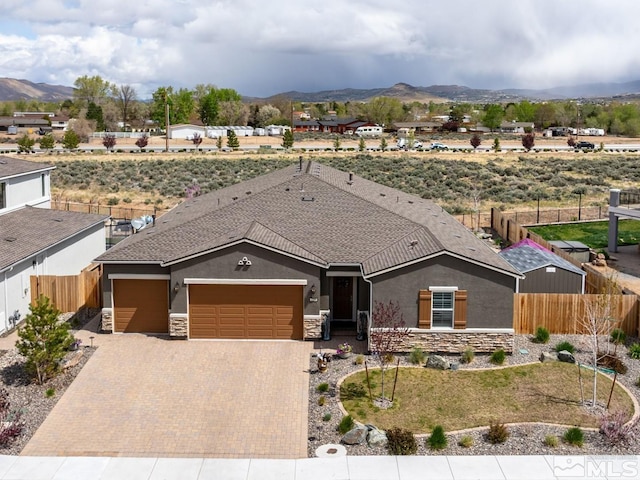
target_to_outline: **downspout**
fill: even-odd
[[[4,274],[3,289],[5,310],[3,319],[5,332],[6,331],[8,330],[8,313],[9,311],[7,287],[7,272],[5,269]]]
[[[367,334],[366,336],[367,340],[367,350],[370,351],[370,331],[371,321],[373,310],[373,285],[371,281],[366,277],[364,273],[362,264],[359,265],[363,280],[369,284],[369,322]]]

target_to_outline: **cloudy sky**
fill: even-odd
[[[324,0],[316,2],[284,0],[0,0],[0,76],[71,86],[79,75],[99,75],[112,83],[133,85],[143,99],[160,85],[191,88],[202,82],[236,90],[244,95],[263,97],[291,90],[310,92],[333,89],[387,87],[402,81],[418,87],[436,84],[455,84],[478,88],[541,88],[597,82],[622,82],[640,79],[640,27],[640,3],[635,0],[513,0],[459,1],[413,0]]]

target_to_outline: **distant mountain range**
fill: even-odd
[[[72,98],[73,94],[73,88],[59,85],[51,85],[44,83],[34,83],[24,79],[0,78],[0,101],[31,100],[49,101],[54,102]]]
[[[402,82],[390,87],[367,89],[356,89],[350,88],[307,93],[296,91],[285,92],[267,98],[245,97],[246,101],[268,101],[278,97],[285,97],[295,101],[314,103],[333,101],[341,102],[352,101],[367,101],[373,98],[382,96],[396,98],[404,102],[450,102],[492,103],[514,101],[525,99],[534,100],[591,99],[640,96],[640,80],[623,83],[596,83],[573,86],[566,86],[547,89],[504,89],[500,90],[478,89],[455,85],[434,85],[427,87],[417,87]],[[73,87],[34,82],[9,78],[0,78],[0,101],[31,100],[31,99],[54,102],[72,98],[73,94]]]

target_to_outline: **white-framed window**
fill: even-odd
[[[454,328],[454,318],[455,292],[457,291],[457,287],[430,287],[431,295],[431,328]]]

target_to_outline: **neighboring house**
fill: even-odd
[[[102,329],[111,332],[146,332],[186,338],[317,339],[328,334],[333,324],[350,327],[353,334],[367,335],[370,327],[371,315],[376,302],[398,302],[411,335],[403,350],[417,344],[430,351],[462,351],[469,346],[477,351],[491,351],[499,347],[512,350],[513,294],[522,275],[484,243],[435,203],[320,164],[302,161],[298,164],[183,202],[150,226],[121,242],[95,260],[104,265]]]
[[[399,131],[413,131],[416,133],[427,133],[436,131],[440,128],[441,124],[435,122],[425,121],[415,121],[413,122],[396,122],[392,125],[392,129]]]
[[[550,293],[585,294],[585,286],[586,272],[554,253],[529,239],[525,239],[502,250],[499,254],[519,271],[525,275],[524,279],[520,281],[518,293]]]
[[[68,116],[60,115],[50,116],[51,126],[52,130],[57,131],[67,131],[70,118]]]
[[[294,119],[294,132],[320,132],[320,123],[316,120],[300,120]]]
[[[532,122],[513,122],[503,121],[500,126],[500,133],[522,134],[534,131],[535,124]]]
[[[30,275],[76,275],[91,262],[94,257],[105,251],[104,223],[108,216],[50,210],[50,173],[55,167],[46,164],[0,156],[0,332],[11,328],[28,313],[28,307],[31,300]]]
[[[191,140],[196,132],[201,138],[205,138],[206,134],[206,129],[203,125],[183,124],[178,124],[169,126],[169,139],[182,139]]]

